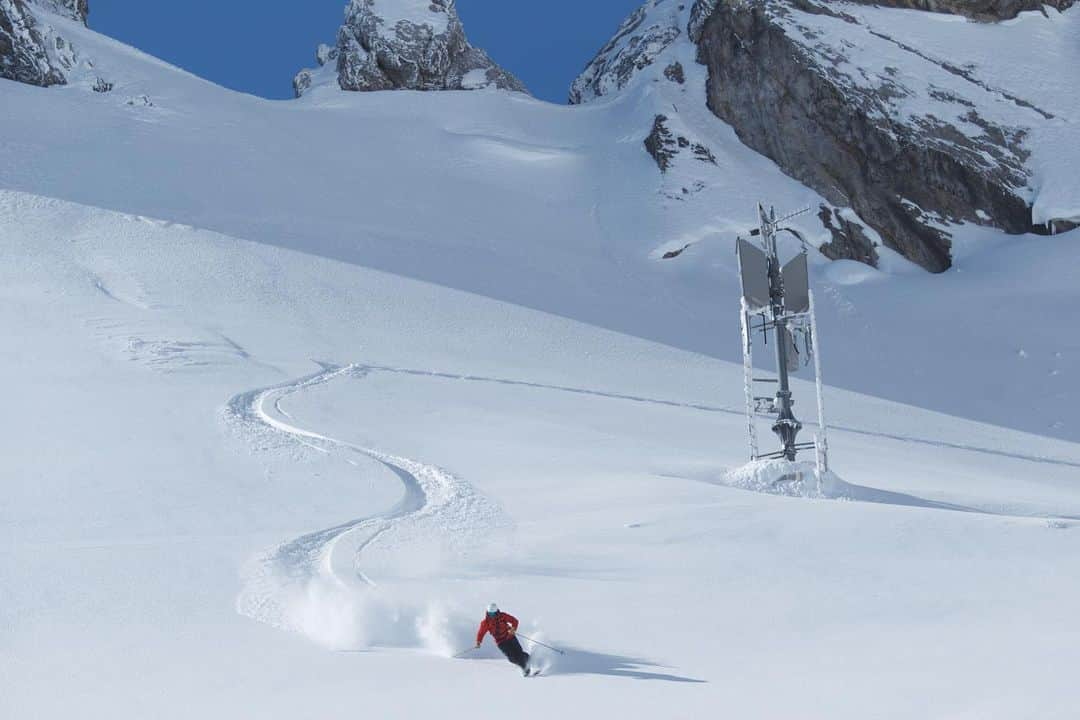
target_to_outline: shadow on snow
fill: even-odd
[[[551,658],[550,666],[542,672],[547,676],[566,675],[598,675],[631,679],[701,684],[708,681],[669,673],[652,671],[652,668],[666,669],[661,666],[639,658],[593,652],[579,648],[565,648],[566,654]]]

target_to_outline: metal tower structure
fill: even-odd
[[[788,220],[806,213],[808,208],[777,219],[775,211],[758,204],[759,227],[749,233],[757,242],[740,237],[737,242],[742,292],[741,312],[747,415],[751,460],[778,458],[795,461],[801,451],[814,450],[819,481],[828,469],[827,429],[824,416],[819,344],[813,298],[809,282],[807,243],[799,232],[784,225]],[[795,417],[790,375],[812,359],[814,363],[819,430],[812,442],[799,442],[797,438],[804,425]],[[753,357],[754,336],[759,331],[766,347],[772,337],[775,352],[776,378],[755,377]],[[781,447],[777,452],[760,453],[755,423],[758,414],[773,417],[772,431],[778,436]],[[776,237],[782,233],[789,233],[799,241],[800,251],[791,259],[782,264]],[[776,385],[775,395],[760,396],[754,391],[757,384]]]
[[[737,242],[742,294],[741,303],[742,342],[745,379],[746,410],[751,461],[784,458],[794,463],[801,451],[814,450],[819,488],[828,469],[827,427],[824,412],[821,366],[814,300],[809,281],[808,244],[798,231],[785,225],[788,220],[809,212],[809,208],[778,218],[773,208],[768,209],[758,203],[758,227],[747,234],[756,241],[738,237]],[[818,429],[812,442],[798,442],[798,436],[804,426],[795,416],[790,376],[812,360],[814,364]],[[755,335],[759,332],[766,347],[771,337],[775,350],[776,378],[755,377],[753,353]],[[772,430],[780,440],[781,450],[769,453],[760,453],[757,434],[757,417],[763,415],[773,419]],[[791,259],[782,264],[776,237],[787,232],[799,241],[799,252]],[[759,396],[754,389],[756,384],[776,385],[775,395]],[[665,253],[663,259],[675,259],[696,243],[692,243]]]

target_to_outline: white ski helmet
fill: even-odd
[[[488,615],[493,615],[498,613],[499,609],[496,603],[492,603],[488,606],[486,611]]]

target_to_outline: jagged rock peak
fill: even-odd
[[[453,0],[352,0],[345,10],[345,21],[339,32],[335,48],[321,47],[317,58],[323,70],[303,70],[293,82],[298,96],[335,73],[338,86],[344,91],[405,90],[470,90],[490,87],[527,93],[523,84],[510,73],[500,67],[482,50],[469,44]],[[332,73],[326,72],[332,61]]]
[[[683,34],[688,3],[678,0],[649,0],[624,21],[614,36],[598,53],[572,85],[569,98],[570,104],[582,104],[618,91],[625,87],[639,71],[649,66]],[[699,0],[690,14],[702,12],[696,7],[704,0]]]
[[[86,0],[0,0],[0,78],[44,87],[66,84],[67,74],[76,64],[76,56],[69,42],[49,23],[47,14],[40,20],[34,9],[37,8],[85,23],[87,10]]]

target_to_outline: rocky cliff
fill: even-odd
[[[1042,10],[1047,6],[1060,11],[1072,6],[1076,0],[851,0],[860,4],[912,9],[934,12],[962,15],[976,20],[993,22],[1015,18],[1020,12]]]
[[[89,11],[88,0],[29,0],[34,4],[55,14],[75,20],[86,24]]]
[[[321,70],[302,70],[295,79],[294,86],[298,97],[317,84],[333,81],[344,91],[405,90],[470,90],[490,87],[525,92],[525,87],[517,78],[497,65],[485,52],[469,44],[453,0],[350,0],[335,47],[321,46],[317,56]]]
[[[67,74],[76,64],[76,55],[71,45],[50,21],[58,16],[85,23],[88,12],[87,0],[0,0],[0,77],[10,80],[44,87],[66,84]]]
[[[1072,7],[1074,0],[1045,3],[1027,0],[697,0],[689,10],[671,0],[650,0],[624,24],[572,87],[571,102],[585,102],[620,91],[648,67],[669,64],[677,46],[689,44],[708,73],[705,97],[690,98],[730,125],[745,144],[776,162],[784,172],[818,192],[825,199],[818,218],[833,239],[821,249],[832,256],[876,262],[873,237],[933,272],[950,268],[953,228],[980,224],[1010,233],[1046,232],[1075,225],[1080,199],[1071,197],[1035,208],[1038,191],[1047,185],[1042,168],[1056,141],[1079,139],[1062,131],[1061,94],[1039,86],[1030,92],[1016,68],[994,68],[993,43],[1007,43],[1023,57],[1021,43],[1032,43],[1026,57],[1044,51],[1031,32],[1015,26],[1020,13],[1031,10],[1057,14]],[[1030,62],[1044,73],[1060,73],[1071,52],[1065,43],[1059,54]],[[963,15],[977,23],[933,23],[925,11]],[[657,158],[657,128],[674,120],[666,110],[663,124],[653,126],[647,148]],[[1059,23],[1038,31],[1055,30],[1049,38],[1069,36]],[[900,13],[888,8],[914,9],[924,13]],[[673,161],[663,155],[662,171]]]

